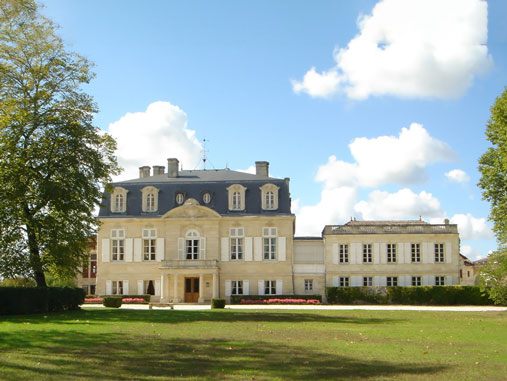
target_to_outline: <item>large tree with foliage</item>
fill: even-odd
[[[487,124],[486,135],[492,146],[482,156],[479,161],[479,169],[482,175],[479,184],[483,192],[483,198],[491,203],[491,210],[490,217],[494,225],[493,229],[499,244],[499,249],[489,257],[488,263],[481,271],[481,280],[482,284],[496,303],[507,304],[507,87],[501,96],[497,98],[491,109],[491,116]]]
[[[101,190],[119,170],[114,154],[116,147],[114,140],[91,124],[97,108],[91,97],[80,88],[93,78],[88,61],[77,54],[66,50],[63,41],[55,34],[55,25],[39,13],[35,0],[0,0],[0,275],[8,277],[29,275],[34,278],[38,286],[46,286],[45,273],[64,278],[74,275],[86,256],[90,239],[95,235],[97,227],[93,212],[101,200]]]

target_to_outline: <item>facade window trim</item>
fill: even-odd
[[[273,184],[269,183],[265,184],[259,188],[261,191],[261,208],[264,210],[278,210],[279,187]]]
[[[230,211],[241,211],[245,210],[245,194],[247,188],[239,184],[233,184],[227,188],[228,194],[228,203]]]
[[[127,195],[128,191],[124,188],[120,187],[115,187],[112,192],[111,195],[111,202],[110,209],[111,207],[111,212],[116,213],[122,213],[126,211],[127,199]]]
[[[156,212],[158,209],[158,196],[159,190],[156,188],[152,186],[146,186],[141,190],[142,194],[142,211],[145,212]]]

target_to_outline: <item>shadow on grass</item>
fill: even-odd
[[[306,347],[291,345],[283,346],[259,340],[237,342],[197,339],[166,339],[156,336],[142,336],[124,333],[112,334],[83,333],[76,331],[35,331],[26,330],[15,333],[7,333],[2,336],[3,355],[0,359],[0,368],[5,379],[17,380],[34,378],[38,380],[53,379],[143,380],[185,378],[208,379],[249,379],[254,378],[269,379],[306,380],[398,377],[405,378],[415,375],[430,377],[447,368],[441,365],[400,364],[351,358],[340,354],[331,354]]]
[[[0,316],[0,322],[5,321],[12,323],[28,323],[33,324],[53,322],[57,322],[61,324],[72,323],[78,320],[99,324],[107,322],[121,322],[166,323],[173,324],[206,321],[206,322],[291,322],[297,323],[304,322],[331,323],[356,324],[387,324],[401,321],[403,319],[377,318],[372,317],[364,318],[353,316],[347,316],[337,311],[314,313],[289,311],[285,312],[264,311],[260,312],[244,311],[218,310],[191,311],[161,310],[153,310],[149,311],[143,310],[113,309],[85,309],[85,310],[44,314],[8,316]]]

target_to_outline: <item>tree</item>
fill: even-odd
[[[491,116],[487,124],[486,135],[492,146],[479,158],[479,170],[482,175],[478,185],[482,190],[484,199],[491,203],[490,219],[494,225],[493,229],[499,244],[499,250],[491,255],[487,264],[481,271],[481,284],[488,292],[491,298],[497,303],[507,303],[507,86],[501,96],[497,98],[495,103],[491,108]]]
[[[111,180],[111,176],[120,173],[114,154],[117,145],[113,138],[92,125],[97,108],[92,99],[80,88],[94,77],[89,62],[78,54],[66,51],[62,40],[55,34],[55,25],[39,13],[34,0],[0,0],[0,274],[6,277],[32,276],[38,286],[46,286],[45,272],[57,277],[67,278],[76,274],[86,257],[90,238],[96,234],[97,224],[92,212],[101,202],[102,190]]]

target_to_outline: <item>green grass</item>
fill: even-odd
[[[179,379],[311,380],[326,379],[395,379],[502,380],[507,378],[507,313],[497,312],[477,313],[455,312],[379,311],[251,311],[209,310],[204,311],[88,309],[81,311],[40,315],[0,317],[0,380],[156,380]]]

